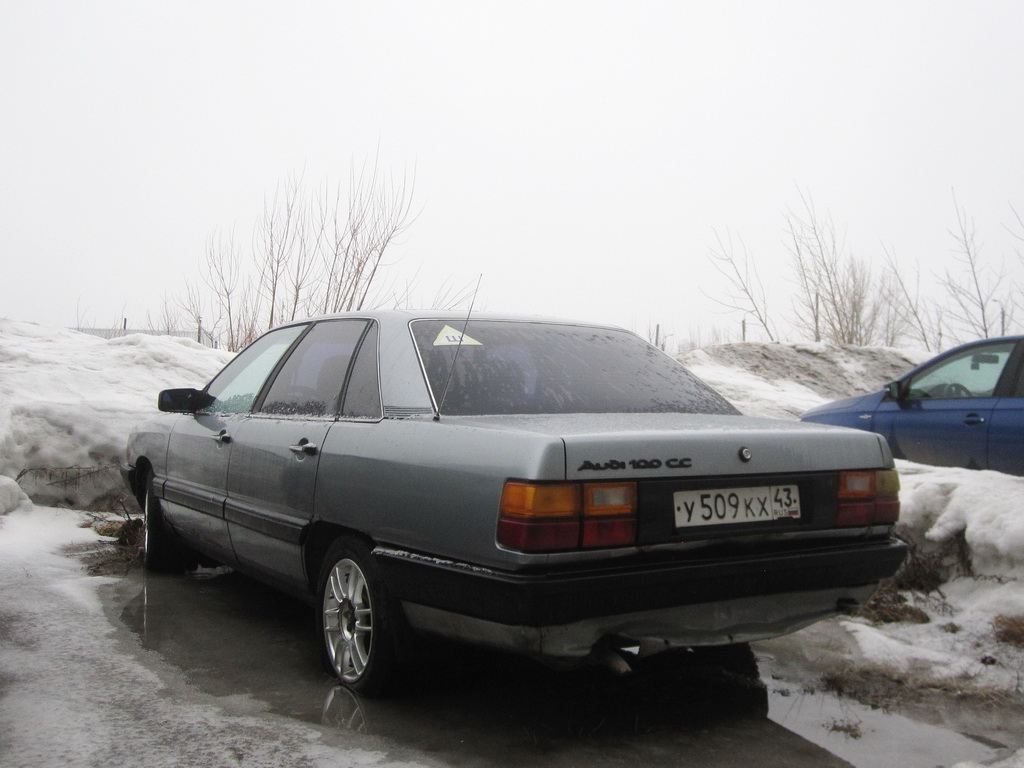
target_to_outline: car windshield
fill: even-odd
[[[463,333],[464,323],[439,320],[419,320],[410,324],[435,402],[445,415],[604,413],[691,413],[738,414],[735,408],[681,365],[632,334],[614,329],[536,322],[471,320]]]

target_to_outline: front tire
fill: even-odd
[[[319,609],[317,615],[325,662],[329,671],[351,690],[370,696],[384,694],[393,687],[398,671],[399,613],[381,578],[368,548],[357,540],[341,539],[333,544],[324,559],[318,584]]]
[[[187,570],[189,564],[186,551],[164,521],[162,507],[153,490],[153,475],[148,473],[145,480],[143,502],[143,533],[141,551],[142,566],[147,570],[158,572],[179,572]]]

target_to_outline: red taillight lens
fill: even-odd
[[[500,507],[497,535],[498,544],[524,552],[561,551],[588,548],[633,545],[636,535],[636,483],[565,483],[549,484],[508,481],[504,486]]]
[[[877,524],[892,524],[898,521],[900,506],[898,494],[900,486],[898,474],[894,469],[862,472],[841,472],[839,476],[838,499],[835,523],[836,527],[864,527]]]
[[[499,519],[497,535],[498,543],[511,549],[526,552],[536,552],[577,549],[580,537],[580,524],[577,518],[569,521],[537,520],[527,521],[503,517]]]

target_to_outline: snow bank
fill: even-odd
[[[974,574],[981,576],[1024,579],[1024,516],[1021,509],[1021,501],[1024,497],[1024,478],[988,471],[932,467],[899,461],[901,481],[901,522],[908,527],[917,541],[944,544],[962,535],[967,545],[970,565]]]
[[[793,419],[818,404],[845,397],[875,391],[930,357],[930,353],[887,348],[844,346],[825,343],[781,344],[740,343],[714,346],[681,354],[679,360],[748,415]]]
[[[0,475],[0,516],[16,510],[28,510],[31,506],[31,502],[27,496],[14,479]]]
[[[0,474],[21,479],[21,485],[37,503],[83,506],[121,484],[115,470],[94,471],[114,465],[122,458],[128,434],[136,423],[157,414],[156,400],[159,390],[176,386],[203,386],[230,358],[231,354],[213,350],[188,339],[137,334],[107,340],[65,329],[48,328],[28,323],[0,320]]]

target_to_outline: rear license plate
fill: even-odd
[[[673,494],[676,528],[700,526],[762,522],[780,519],[799,519],[801,514],[798,485],[779,485],[770,486],[718,489],[691,491],[678,491]]]

